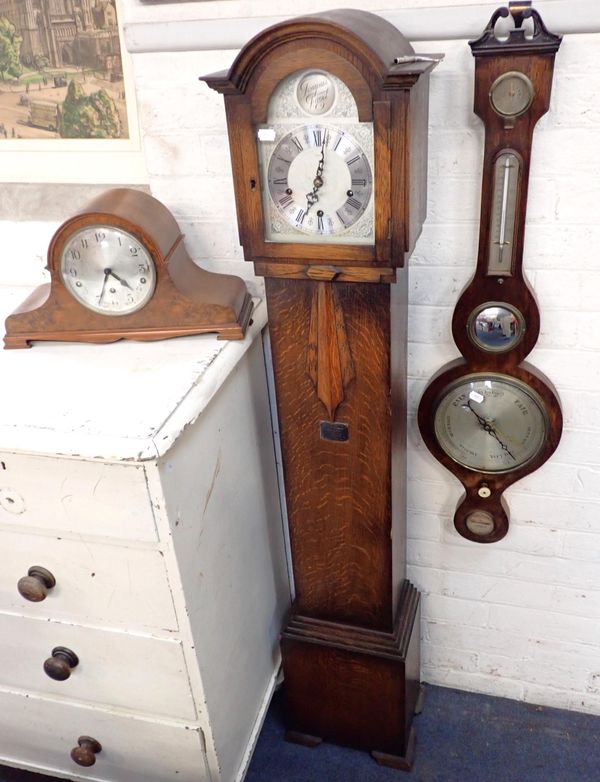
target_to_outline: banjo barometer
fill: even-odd
[[[417,57],[401,33],[382,18],[364,11],[340,10],[298,18],[266,29],[243,48],[229,71],[204,78],[208,85],[224,95],[230,144],[240,238],[246,258],[265,280],[296,598],[282,634],[287,739],[314,746],[323,739],[372,751],[378,762],[402,768],[410,767],[414,736],[411,725],[419,690],[419,594],[405,574],[405,524],[407,261],[425,218],[426,186],[428,80],[436,59]]]
[[[549,108],[554,58],[562,39],[548,32],[540,16],[528,2],[516,2],[495,11],[481,38],[469,43],[475,58],[475,112],[484,121],[486,131],[483,173],[479,251],[475,275],[459,298],[452,320],[453,337],[463,357],[441,369],[427,387],[419,406],[418,420],[422,437],[433,455],[461,481],[466,491],[454,515],[454,525],[461,535],[476,542],[491,543],[500,539],[508,532],[508,514],[502,495],[506,487],[540,467],[557,447],[562,432],[562,416],[555,390],[539,371],[523,361],[537,341],[540,326],[539,311],[522,269],[527,192],[533,130],[538,120]],[[513,27],[506,37],[496,37],[496,23],[510,16]]]

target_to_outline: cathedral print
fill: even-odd
[[[129,138],[116,4],[116,0],[0,0],[0,146],[5,139],[49,139],[53,138],[84,139]]]

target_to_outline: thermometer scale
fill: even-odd
[[[520,169],[520,161],[516,153],[509,151],[504,151],[496,159],[494,166],[494,180],[492,195],[490,238],[487,273],[497,275],[508,276],[512,275],[512,262],[514,243],[517,203]]]

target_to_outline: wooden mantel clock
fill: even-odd
[[[454,526],[463,537],[481,544],[499,541],[508,531],[508,513],[502,494],[508,486],[541,466],[557,448],[562,430],[562,416],[557,395],[547,378],[523,360],[536,344],[540,327],[539,311],[522,269],[527,192],[533,131],[538,119],[548,111],[554,62],[561,38],[548,32],[531,2],[516,2],[495,11],[481,38],[469,43],[475,58],[475,110],[486,126],[479,249],[475,275],[460,296],[453,315],[452,334],[463,357],[442,368],[427,387],[419,406],[418,423],[425,442],[435,457],[461,481],[466,491],[454,515]],[[514,27],[506,37],[496,38],[496,24],[508,16]],[[531,33],[526,32],[525,24],[531,23]]]
[[[5,348],[27,348],[34,342],[46,340],[108,343],[123,339],[154,340],[216,331],[219,339],[243,339],[252,311],[252,300],[242,279],[205,270],[196,265],[186,250],[181,232],[173,215],[161,202],[144,192],[129,188],[107,190],[61,225],[50,242],[47,267],[52,280],[38,287],[6,320]]]
[[[399,31],[384,20],[368,12],[343,10],[302,17],[268,28],[243,48],[229,71],[204,77],[208,85],[225,96],[240,236],[246,257],[265,278],[295,584],[295,602],[282,635],[288,739],[310,744],[325,740],[370,750],[379,762],[408,768],[412,750],[411,722],[419,689],[419,594],[405,576],[405,384],[408,259],[425,218],[428,82],[436,58],[418,57]]]

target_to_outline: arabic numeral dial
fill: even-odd
[[[139,238],[124,230],[114,226],[96,224],[75,230],[68,238],[60,255],[59,271],[65,288],[84,308],[108,316],[126,315],[135,312],[148,304],[152,297],[156,286],[156,268],[150,252]]]

